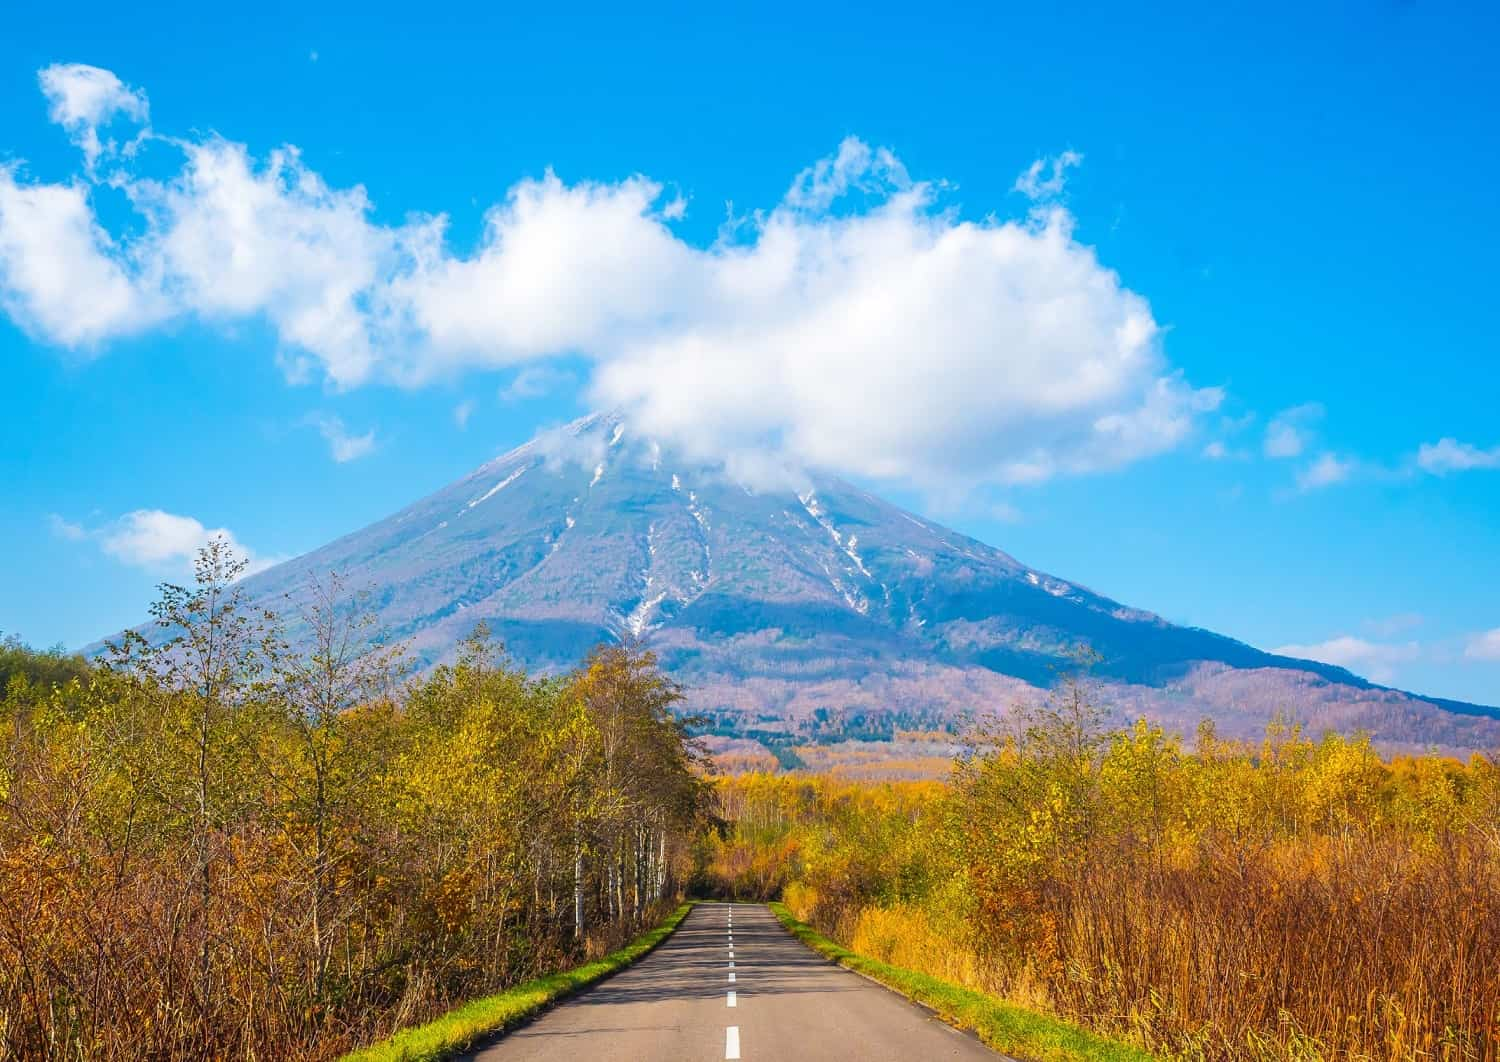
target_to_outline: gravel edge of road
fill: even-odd
[[[922,973],[894,966],[850,951],[794,917],[784,904],[774,901],[767,906],[790,934],[818,954],[928,1009],[947,1024],[972,1033],[993,1049],[1028,1062],[1152,1062],[1154,1056],[1135,1046],[1092,1033],[1077,1026]]]
[[[443,1062],[463,1054],[491,1038],[534,1018],[543,1010],[635,963],[671,936],[695,905],[693,901],[684,901],[664,921],[617,950],[590,962],[518,985],[502,992],[472,1000],[426,1023],[397,1031],[386,1040],[346,1053],[338,1062]]]

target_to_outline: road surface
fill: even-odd
[[[900,1062],[948,1059],[996,1061],[1001,1058],[976,1039],[947,1026],[920,1007],[874,983],[823,959],[788,934],[767,908],[758,904],[698,904],[668,940],[633,966],[566,1001],[470,1057],[485,1062],[620,1062],[642,1060],[848,1060],[856,1062]]]

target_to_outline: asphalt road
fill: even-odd
[[[471,1057],[489,1062],[614,1062],[618,1060],[857,1060],[861,1062],[1002,1058],[972,1037],[951,1028],[905,998],[823,959],[788,934],[765,906],[750,904],[699,904],[666,942],[633,966],[565,1002]]]

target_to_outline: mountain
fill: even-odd
[[[426,665],[446,659],[480,619],[487,621],[517,659],[533,668],[566,669],[602,638],[643,638],[689,692],[689,707],[709,716],[722,734],[872,736],[951,725],[966,714],[1036,695],[1083,644],[1098,652],[1103,694],[1122,717],[1144,714],[1188,734],[1207,715],[1224,735],[1255,736],[1278,709],[1314,728],[1367,729],[1388,749],[1437,746],[1453,750],[1500,746],[1500,711],[1428,699],[1374,685],[1339,667],[1276,656],[1209,631],[1179,626],[1033,568],[996,549],[919,517],[836,478],[811,474],[792,486],[749,485],[719,470],[677,459],[615,416],[595,415],[531,441],[386,519],[244,581],[251,598],[273,603],[300,597],[308,573],[338,569],[353,586],[367,587],[380,621]]]

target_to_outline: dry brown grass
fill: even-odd
[[[835,780],[729,782],[731,818],[750,825],[725,844],[744,867],[758,866],[762,883],[782,882],[788,909],[860,954],[1088,1024],[1168,1057],[1188,1059],[1500,1059],[1500,766],[1484,756],[1465,763],[1433,757],[1382,762],[1365,742],[1331,738],[1316,743],[1283,729],[1257,747],[1203,740],[1206,755],[1188,755],[1151,728],[1137,728],[1093,744],[1010,744],[961,771],[954,787],[861,785]]]

